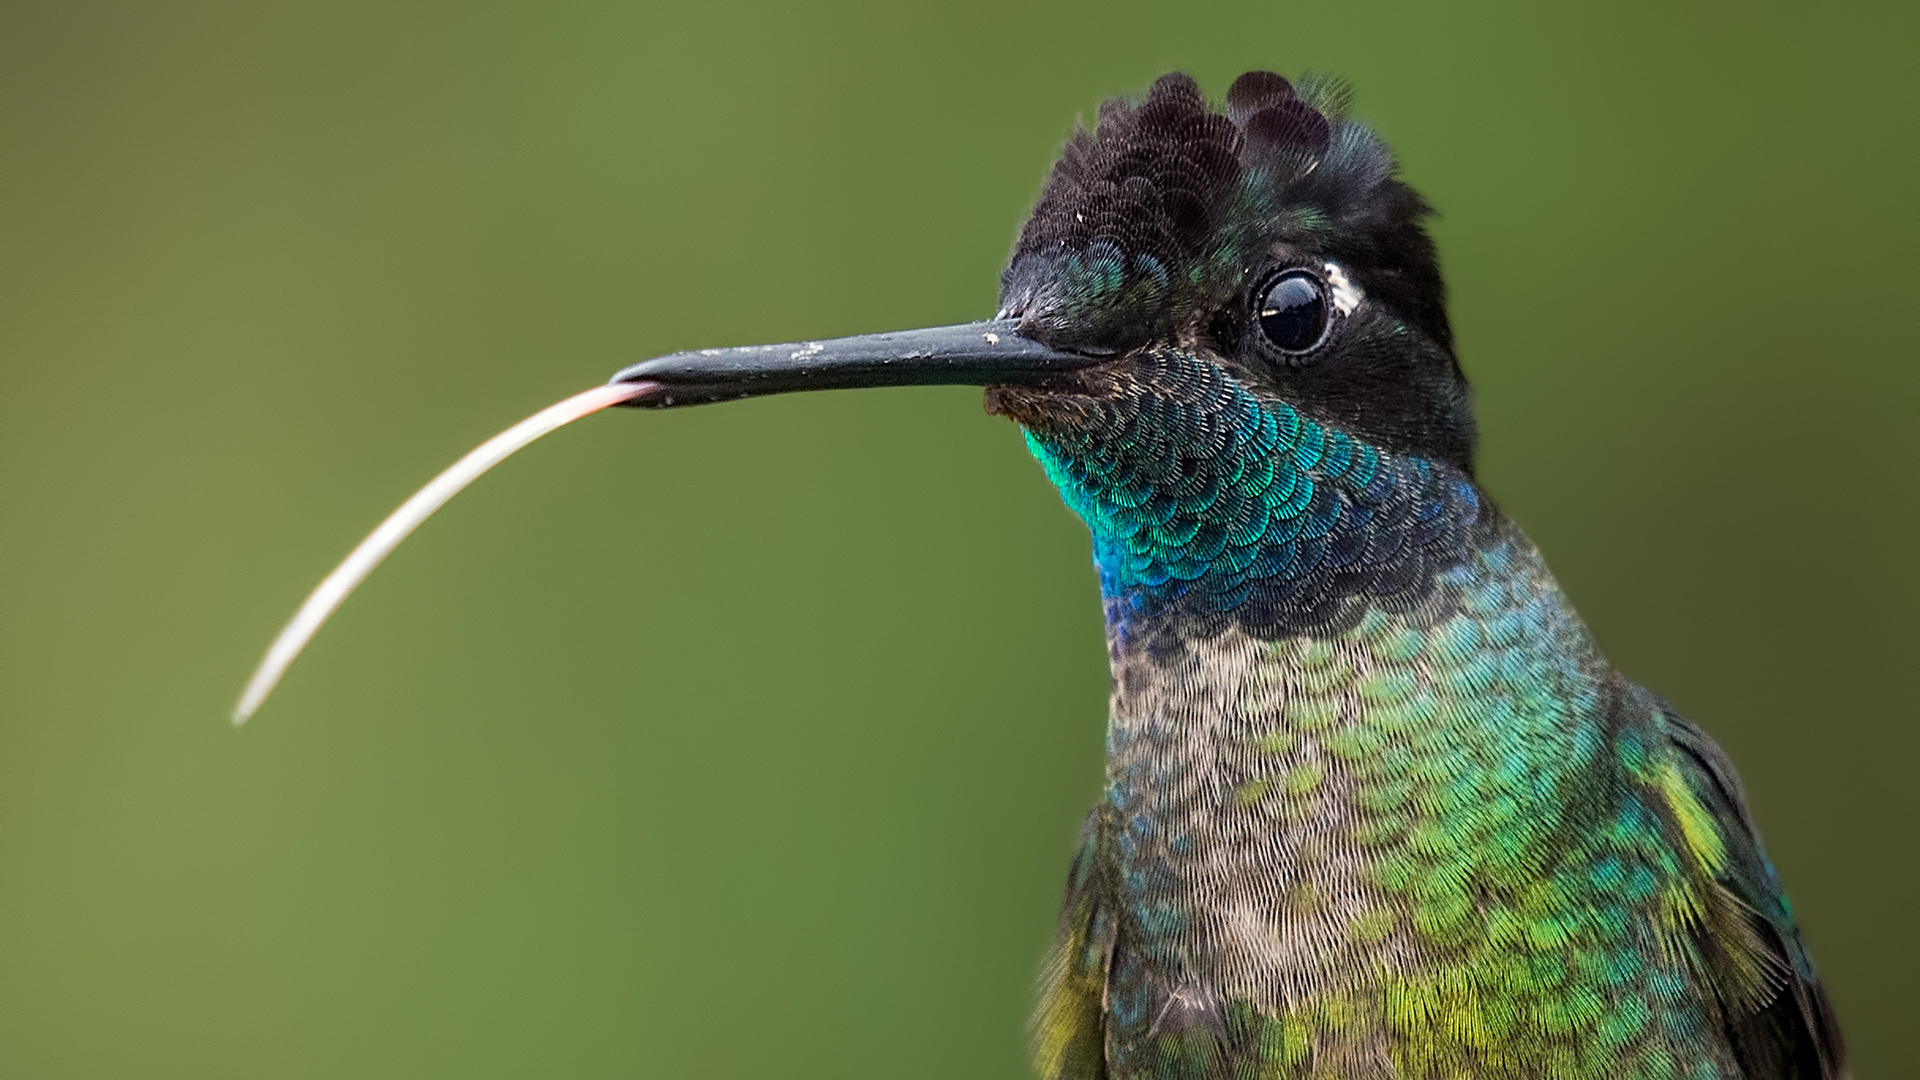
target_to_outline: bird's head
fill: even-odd
[[[631,404],[658,407],[805,389],[924,383],[996,384],[995,405],[1024,423],[1047,424],[1050,389],[1077,399],[1103,368],[1126,372],[1128,358],[1170,349],[1194,358],[1263,399],[1278,400],[1378,444],[1471,471],[1474,425],[1467,386],[1454,358],[1437,258],[1422,222],[1431,211],[1418,194],[1396,178],[1391,150],[1369,127],[1347,116],[1348,93],[1338,81],[1310,77],[1296,86],[1273,72],[1250,72],[1233,82],[1222,109],[1211,109],[1191,77],[1164,75],[1140,101],[1108,100],[1093,129],[1076,131],[1053,169],[1002,275],[1001,310],[991,322],[827,341],[680,353],[629,367],[615,381],[654,380],[662,387]]]
[[[615,378],[656,384],[628,404],[661,407],[804,389],[936,383],[986,385],[988,409],[1014,419],[1070,505],[1090,524],[1109,599],[1156,609],[1176,600],[1254,628],[1281,632],[1353,618],[1358,598],[1421,590],[1458,549],[1438,542],[1478,516],[1470,478],[1475,437],[1468,389],[1453,354],[1436,254],[1422,224],[1430,208],[1396,176],[1390,149],[1369,127],[1349,118],[1341,84],[1254,71],[1237,79],[1216,111],[1185,74],[1163,76],[1139,102],[1107,101],[1093,129],[1077,131],[1055,165],[1002,273],[1001,311],[989,322],[815,342],[690,352],[644,361]]]
[[[1000,318],[1015,320],[1019,334],[1074,353],[1117,358],[1175,352],[1196,362],[1181,371],[1211,369],[1262,399],[1288,402],[1309,416],[1390,449],[1417,454],[1470,471],[1475,432],[1467,388],[1453,354],[1435,249],[1421,226],[1429,207],[1396,177],[1390,150],[1370,128],[1346,117],[1346,90],[1336,82],[1308,79],[1297,88],[1277,74],[1253,71],[1234,82],[1221,112],[1210,109],[1190,77],[1165,75],[1139,103],[1108,101],[1095,127],[1072,137],[1022,230],[1003,278]],[[1047,429],[1083,415],[1079,394],[1010,386],[993,394],[992,404],[1032,428]],[[1120,361],[1058,384],[1078,390],[1115,387],[1117,376],[1138,376],[1143,367]],[[1131,387],[1133,393],[1154,394],[1151,384]]]

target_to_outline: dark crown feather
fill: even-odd
[[[1102,104],[1094,130],[1078,129],[1068,141],[1020,235],[1003,278],[1002,307],[1045,341],[1120,352],[1176,332],[1194,313],[1231,296],[1267,244],[1307,234],[1351,261],[1369,293],[1378,293],[1444,347],[1449,345],[1437,260],[1420,224],[1430,208],[1394,176],[1390,149],[1370,128],[1345,116],[1350,97],[1343,83],[1309,76],[1297,87],[1276,73],[1257,71],[1242,75],[1228,91],[1223,112],[1211,110],[1193,79],[1179,72],[1161,77],[1138,104],[1115,98]]]

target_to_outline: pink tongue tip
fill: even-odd
[[[410,533],[450,499],[493,466],[545,434],[592,413],[631,399],[656,385],[645,381],[597,386],[552,405],[491,438],[442,472],[393,512],[318,585],[274,641],[255,670],[231,717],[236,726],[244,723],[259,708],[297,656],[341,603]]]

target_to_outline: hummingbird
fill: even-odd
[[[1475,481],[1476,428],[1469,389],[1455,355],[1427,202],[1400,178],[1390,147],[1351,113],[1349,89],[1335,79],[1242,74],[1215,106],[1186,74],[1164,75],[1140,98],[1110,100],[1067,140],[1013,246],[992,320],[838,339],[682,352],[635,363],[553,425],[605,405],[663,409],[792,391],[927,384],[983,386],[987,411],[1008,418],[1091,537],[1112,670],[1104,792],[1083,823],[1032,1024],[1034,1066],[1045,1080],[1451,1080],[1832,1080],[1848,1075],[1840,1030],[1728,757],[1701,728],[1611,666],[1530,540]]]

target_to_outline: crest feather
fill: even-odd
[[[1254,71],[1234,81],[1219,112],[1209,106],[1193,79],[1179,72],[1161,77],[1138,103],[1116,98],[1102,103],[1095,128],[1072,134],[1020,233],[1003,279],[1002,310],[1025,319],[1030,332],[1054,344],[1119,353],[1172,333],[1198,309],[1231,295],[1263,248],[1287,232],[1310,228],[1383,263],[1382,272],[1432,293],[1408,314],[1447,343],[1437,264],[1419,223],[1429,212],[1424,202],[1394,179],[1391,150],[1370,128],[1346,116],[1352,93],[1338,80],[1309,75],[1297,85],[1273,72]]]

